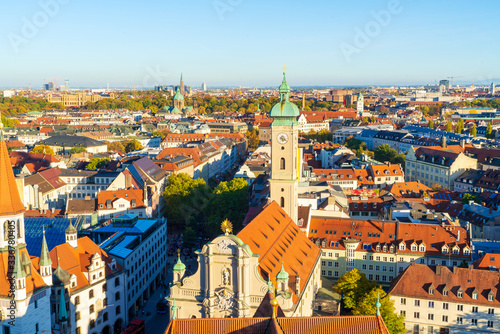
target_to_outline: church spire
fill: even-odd
[[[45,235],[45,230],[43,230],[43,235],[41,252],[39,264],[41,266],[50,266],[52,263],[50,257],[48,248]]]
[[[2,115],[0,110],[0,141],[4,141],[3,132],[3,126],[4,128],[3,122],[1,117]]]
[[[16,245],[15,261],[14,270],[12,274],[12,277],[18,279],[20,279],[26,277],[26,273],[22,264],[22,262],[19,249],[19,244],[17,247]]]

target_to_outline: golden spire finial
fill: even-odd
[[[226,219],[222,222],[221,227],[222,231],[227,235],[231,233],[233,227],[231,222],[227,219]]]
[[[286,68],[287,68],[285,64],[283,67],[283,71],[286,72]]]

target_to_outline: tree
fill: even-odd
[[[485,137],[487,138],[491,138],[492,136],[492,129],[491,122],[488,122],[485,132]]]
[[[116,151],[125,152],[125,147],[122,142],[118,141],[114,142],[108,142],[107,145],[107,150],[110,151]]]
[[[246,137],[248,142],[248,146],[251,148],[256,149],[259,145],[259,137],[258,130],[256,129],[252,129],[254,130],[249,131],[246,133]]]
[[[50,146],[46,145],[37,145],[32,148],[31,153],[39,153],[49,155],[53,155],[55,154],[53,150]]]
[[[428,123],[429,130],[430,129],[434,129],[434,123],[432,119],[430,119]]]
[[[377,160],[383,162],[388,161],[390,162],[395,160],[398,156],[398,152],[394,149],[389,146],[391,145],[386,144],[382,144],[377,147],[374,151],[374,156],[376,161]]]
[[[187,174],[181,173],[168,176],[168,182],[164,192],[164,198],[166,206],[166,215],[170,222],[168,223],[179,228],[183,226],[183,224],[191,224],[196,217],[205,209],[204,206],[208,206],[210,194],[208,187],[203,179],[193,179]]]
[[[477,129],[475,124],[474,124],[470,131],[470,135],[474,137],[478,136],[477,135]]]
[[[363,295],[364,295],[374,288],[377,285],[373,282],[368,280],[365,274],[360,272],[358,269],[354,268],[346,273],[339,279],[334,287],[335,290],[342,295],[344,308],[352,309],[356,308]]]
[[[386,326],[391,334],[402,334],[406,332],[404,324],[404,315],[397,315],[395,308],[394,303],[380,286],[371,290],[363,296],[356,306],[352,311],[353,315],[376,315],[376,304],[378,300],[381,305],[379,310]]]
[[[235,178],[230,181],[219,183],[213,190],[208,212],[205,214],[208,216],[207,231],[213,237],[220,233],[220,225],[223,220],[228,219],[232,222],[234,231],[236,233],[242,228],[242,224],[248,209],[248,183],[242,178]]]
[[[143,148],[142,144],[137,140],[135,139],[131,139],[133,140],[128,141],[125,146],[125,152],[128,153],[130,152],[139,150]]]
[[[21,122],[18,121],[20,120],[10,118],[5,116],[3,113],[1,116],[1,122],[3,123],[4,127],[13,127]]]
[[[197,245],[197,234],[195,230],[191,227],[187,226],[183,234],[183,247],[190,248],[195,248]]]
[[[434,191],[438,191],[442,189],[442,185],[438,183],[435,183],[431,185],[431,189]]]
[[[346,145],[345,145],[347,148],[356,150],[361,149],[359,148],[363,146],[363,143],[365,147],[366,145],[367,144],[358,139],[351,137],[351,139],[349,139],[346,141]]]
[[[166,135],[166,131],[163,131],[157,130],[152,132],[152,136],[159,137],[157,136],[161,137],[162,141],[164,139]]]
[[[452,122],[451,124],[451,122],[447,122],[446,128],[446,132],[453,132]]]
[[[100,168],[104,166],[111,161],[109,158],[94,158],[90,160],[86,167],[87,170],[95,170]]]
[[[70,154],[75,154],[80,153],[87,152],[87,149],[84,147],[74,147],[70,150]]]
[[[469,193],[464,193],[462,199],[462,203],[465,204],[469,204],[469,200],[470,202],[471,200],[476,203],[479,204],[481,203],[481,201],[479,197],[472,195]]]

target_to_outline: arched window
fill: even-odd
[[[94,292],[92,288],[89,292],[89,299],[93,298],[94,296]]]
[[[9,222],[7,219],[4,223],[4,240],[7,241],[8,241],[9,231]]]
[[[75,305],[79,305],[80,303],[80,297],[78,296],[76,297],[75,298]]]
[[[285,201],[284,197],[281,197],[280,203],[281,202],[280,204],[283,209],[285,205]]]
[[[22,237],[21,230],[21,221],[19,218],[17,221],[17,237],[20,238]]]
[[[92,305],[94,304],[90,305],[89,309],[89,313],[91,314],[94,313],[94,305]]]
[[[283,170],[284,170],[286,165],[285,162],[285,158],[281,158],[280,161],[280,169]]]

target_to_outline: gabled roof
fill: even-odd
[[[320,254],[320,249],[309,240],[280,206],[274,200],[264,208],[237,236],[245,243],[249,246],[253,253],[259,254],[259,268],[261,276],[266,280],[270,279],[276,284],[276,276],[283,265],[290,277],[289,282],[290,287],[295,282],[297,275],[301,277],[301,292],[307,283],[308,279],[312,274]],[[298,296],[292,291],[294,304],[298,301]]]
[[[250,334],[294,334],[298,333],[321,334],[329,333],[348,334],[389,334],[387,327],[380,316],[371,315],[369,316],[340,316],[310,317],[293,317],[287,318],[283,317],[271,318],[215,318],[193,319],[175,319],[170,322],[165,334],[189,334],[194,333],[203,334],[207,333],[214,334],[239,333]]]
[[[0,140],[0,192],[1,196],[0,205],[0,216],[19,214],[25,211],[24,205],[21,201],[18,188],[15,180],[8,153],[7,147],[4,141]]]
[[[415,298],[429,299],[459,303],[481,305],[495,307],[500,307],[500,298],[499,294],[500,286],[500,272],[494,271],[455,267],[451,268],[442,266],[430,266],[418,264],[412,264],[405,271],[392,282],[389,294],[396,296],[405,296]],[[432,283],[436,288],[434,295],[429,295],[428,288]],[[463,293],[463,297],[458,297],[457,292],[461,286]],[[493,292],[493,301],[488,301],[488,295]],[[473,293],[476,289],[478,293],[477,299],[473,299]],[[444,295],[443,292],[446,288],[449,290],[448,295]]]
[[[480,258],[475,261],[473,265],[475,269],[498,270],[500,269],[500,254],[486,253]]]

